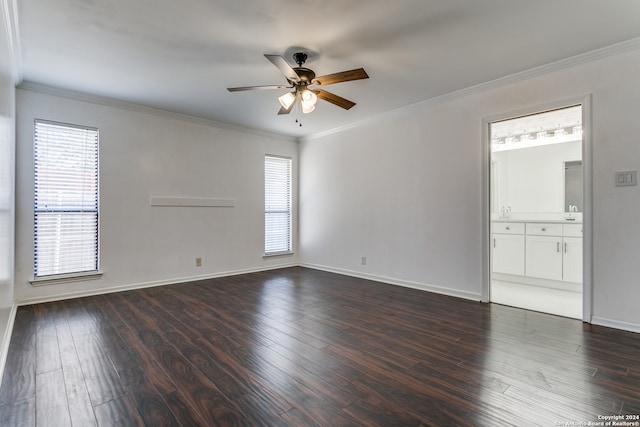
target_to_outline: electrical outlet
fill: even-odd
[[[196,267],[201,267],[202,265],[202,258],[198,257],[195,260]]]
[[[367,258],[368,257],[364,256],[362,257],[361,258],[361,265],[366,265],[367,263]]]

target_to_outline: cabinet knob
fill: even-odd
[[[510,227],[506,226],[508,227],[505,227],[506,230],[510,230]]]
[[[545,230],[546,232],[546,227],[545,229],[544,227],[540,230],[544,232]]]

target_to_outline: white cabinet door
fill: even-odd
[[[564,237],[563,242],[563,280],[571,282],[582,283],[582,238],[576,237]]]
[[[503,234],[493,234],[492,254],[493,272],[516,275],[524,275],[525,267],[524,263],[525,255],[525,235]]]
[[[545,236],[527,235],[526,242],[526,276],[556,280],[562,280],[563,274],[562,237],[556,236]]]

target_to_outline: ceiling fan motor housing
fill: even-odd
[[[306,61],[308,57],[307,53],[302,52],[298,52],[293,54],[293,59],[299,66],[293,69],[299,77],[299,81],[293,81],[288,79],[289,83],[298,86],[305,86],[310,85],[315,78],[315,74],[312,70],[302,66]]]
[[[310,69],[302,67],[295,67],[294,70],[298,76],[300,80],[296,82],[289,80],[291,84],[304,86],[312,84],[312,82],[315,78],[315,73]]]

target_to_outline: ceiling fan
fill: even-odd
[[[352,108],[356,103],[327,91],[316,88],[320,86],[325,86],[337,83],[370,78],[364,69],[360,68],[317,77],[311,69],[303,67],[307,59],[307,53],[298,52],[292,55],[294,60],[299,66],[292,68],[282,56],[267,54],[263,55],[276,66],[284,75],[289,85],[270,85],[227,88],[230,92],[265,89],[280,89],[284,88],[293,89],[292,93],[288,92],[278,98],[281,105],[278,115],[289,114],[298,100],[300,100],[301,109],[304,114],[314,111],[317,100],[322,99],[346,110]]]

